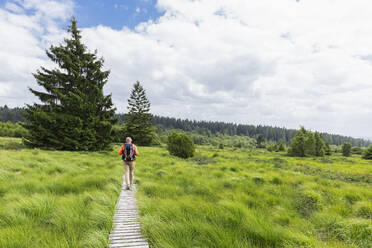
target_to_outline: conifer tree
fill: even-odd
[[[128,109],[129,111],[127,115],[126,127],[128,136],[131,136],[136,143],[140,145],[151,145],[154,134],[154,130],[152,122],[152,115],[150,112],[150,103],[146,96],[146,92],[138,80],[134,85],[129,99],[128,100]]]
[[[343,156],[348,157],[351,155],[351,150],[352,146],[351,143],[347,142],[345,142],[342,146],[342,152]]]
[[[372,160],[372,145],[370,145],[364,152],[362,157],[365,159]]]
[[[296,133],[294,137],[292,138],[290,146],[288,150],[288,154],[294,156],[302,157],[309,156],[314,156],[315,154],[315,143],[316,143],[314,135],[312,132],[307,130],[303,127],[301,127]]]
[[[325,143],[324,152],[325,150],[325,155],[329,156],[330,154],[331,156],[332,152],[329,141],[327,140]]]
[[[305,157],[306,155],[305,143],[307,138],[307,132],[304,127],[301,127],[301,129],[297,131],[294,137],[292,138],[290,146],[288,150],[288,153],[293,156]]]
[[[284,141],[280,141],[280,143],[278,149],[280,151],[285,151],[285,146],[283,142]]]
[[[73,18],[68,31],[71,37],[58,46],[52,46],[46,52],[47,56],[59,67],[52,69],[42,68],[33,74],[37,82],[45,90],[39,91],[30,88],[30,91],[40,99],[40,104],[27,105],[24,115],[28,121],[24,126],[29,130],[29,134],[24,140],[27,145],[34,147],[43,147],[64,150],[99,150],[107,148],[111,141],[111,131],[112,125],[117,121],[114,117],[115,111],[112,104],[111,95],[103,95],[103,88],[106,83],[110,72],[102,70],[104,61],[103,58],[97,58],[96,53],[90,53],[81,41],[81,37],[80,30],[77,29],[77,21]]]
[[[324,156],[325,152],[324,147],[324,143],[322,135],[318,132],[315,132],[314,139],[315,137],[315,156],[320,156],[320,157]]]
[[[259,134],[256,139],[257,147],[258,148],[265,148],[264,141],[265,143],[265,139],[263,134]]]

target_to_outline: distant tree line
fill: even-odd
[[[0,106],[0,121],[3,122],[9,122],[7,121],[14,123],[21,122],[25,122],[25,118],[21,115],[24,111],[24,109],[19,107],[11,108],[10,108],[6,105],[2,106]]]
[[[192,132],[202,136],[213,137],[218,135],[231,136],[247,136],[257,138],[261,133],[265,140],[277,143],[283,142],[287,145],[289,145],[291,140],[296,134],[297,130],[284,128],[258,125],[259,126],[220,122],[206,121],[199,121],[184,119],[180,119],[168,117],[155,116],[152,117],[152,122],[156,127],[167,130],[177,129],[188,132]],[[342,145],[346,142],[350,142],[353,146],[362,147],[367,147],[371,142],[361,139],[326,133],[321,133],[324,140],[329,142],[332,145]],[[24,122],[25,118],[22,116],[23,108],[18,107],[14,108],[10,108],[6,106],[0,107],[0,122],[7,122],[9,121],[14,123],[19,122]],[[127,120],[126,114],[115,114],[121,124]]]
[[[27,130],[19,123],[21,122],[13,123],[9,121],[7,122],[0,122],[0,137],[16,137],[20,138],[25,136],[27,134]]]
[[[277,143],[283,142],[287,145],[289,145],[291,140],[296,134],[297,130],[277,127],[258,125],[259,126],[230,123],[207,121],[199,121],[184,119],[178,119],[169,117],[153,116],[152,121],[155,126],[164,128],[165,129],[177,129],[189,132],[193,131],[201,135],[204,135],[209,137],[217,135],[227,135],[231,136],[236,135],[241,136],[258,137],[261,133],[265,140]],[[332,145],[341,145],[347,142],[351,143],[353,146],[364,147],[368,146],[371,142],[361,139],[339,135],[324,133],[320,133],[324,140],[327,141]],[[124,114],[116,114],[120,122],[124,122],[126,118]]]

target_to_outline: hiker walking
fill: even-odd
[[[128,190],[132,190],[134,177],[134,171],[136,156],[138,153],[137,147],[133,144],[132,145],[132,141],[131,137],[127,137],[126,140],[126,144],[122,145],[118,153],[120,155],[122,155],[122,159],[124,164],[125,176],[126,189]]]

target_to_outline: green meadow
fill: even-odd
[[[140,147],[136,170],[137,197],[141,215],[140,220],[151,247],[285,247],[372,247],[372,162],[361,159],[359,154],[346,159],[338,154],[321,158],[290,158],[284,153],[272,153],[262,150],[253,150],[234,148],[219,149],[207,146],[197,146],[197,156],[186,160],[170,156],[164,147]],[[22,149],[19,139],[0,138],[0,247],[107,247],[116,201],[119,195],[123,172],[116,145],[111,152],[69,152]]]
[[[40,248],[89,247],[94,248],[107,247],[116,201],[119,195],[123,171],[114,153],[45,151],[34,149],[28,149],[16,150],[17,144],[20,145],[20,140],[12,138],[0,138],[0,168],[0,248]]]
[[[210,147],[198,147],[198,154],[195,158],[184,160],[169,156],[166,150],[161,148],[144,148],[137,166],[137,177],[139,205],[142,215],[141,220],[146,235],[152,247],[309,247],[372,247],[372,162],[363,160],[359,156],[345,158],[338,155],[321,158],[291,158],[282,153],[270,153],[262,150],[227,149],[221,150]]]

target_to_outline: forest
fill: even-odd
[[[263,134],[266,140],[277,143],[282,142],[289,145],[290,141],[294,136],[297,130],[280,127],[276,127],[261,125],[257,125],[239,124],[222,122],[208,121],[201,121],[168,117],[164,117],[155,115],[152,118],[152,122],[156,128],[159,134],[164,130],[178,129],[187,132],[192,132],[204,136],[210,137],[219,135],[230,136],[246,136],[256,138],[259,134]],[[346,142],[350,142],[353,146],[362,147],[367,147],[371,142],[363,139],[344,136],[335,134],[321,133],[325,141],[327,141],[332,145],[341,145]],[[25,122],[25,118],[21,115],[24,109],[19,107],[11,108],[5,105],[6,106],[0,106],[0,122],[10,122],[14,123],[21,122]],[[126,119],[126,114],[120,113],[115,115],[119,120],[119,124],[123,124]]]
[[[173,129],[177,129],[188,132],[195,132],[201,135],[210,137],[218,135],[239,136],[246,136],[256,138],[259,134],[263,134],[266,140],[277,143],[282,142],[289,144],[291,139],[295,136],[297,130],[280,127],[276,127],[260,125],[257,126],[253,125],[219,122],[209,121],[200,121],[184,119],[180,119],[169,117],[155,116],[152,119],[153,124],[158,128],[162,128],[168,130]],[[354,146],[363,147],[367,147],[371,142],[362,139],[344,136],[335,134],[321,133],[325,141],[327,141],[332,145],[341,145],[346,142],[350,143]],[[118,117],[121,123],[125,122],[125,114],[117,114]]]

